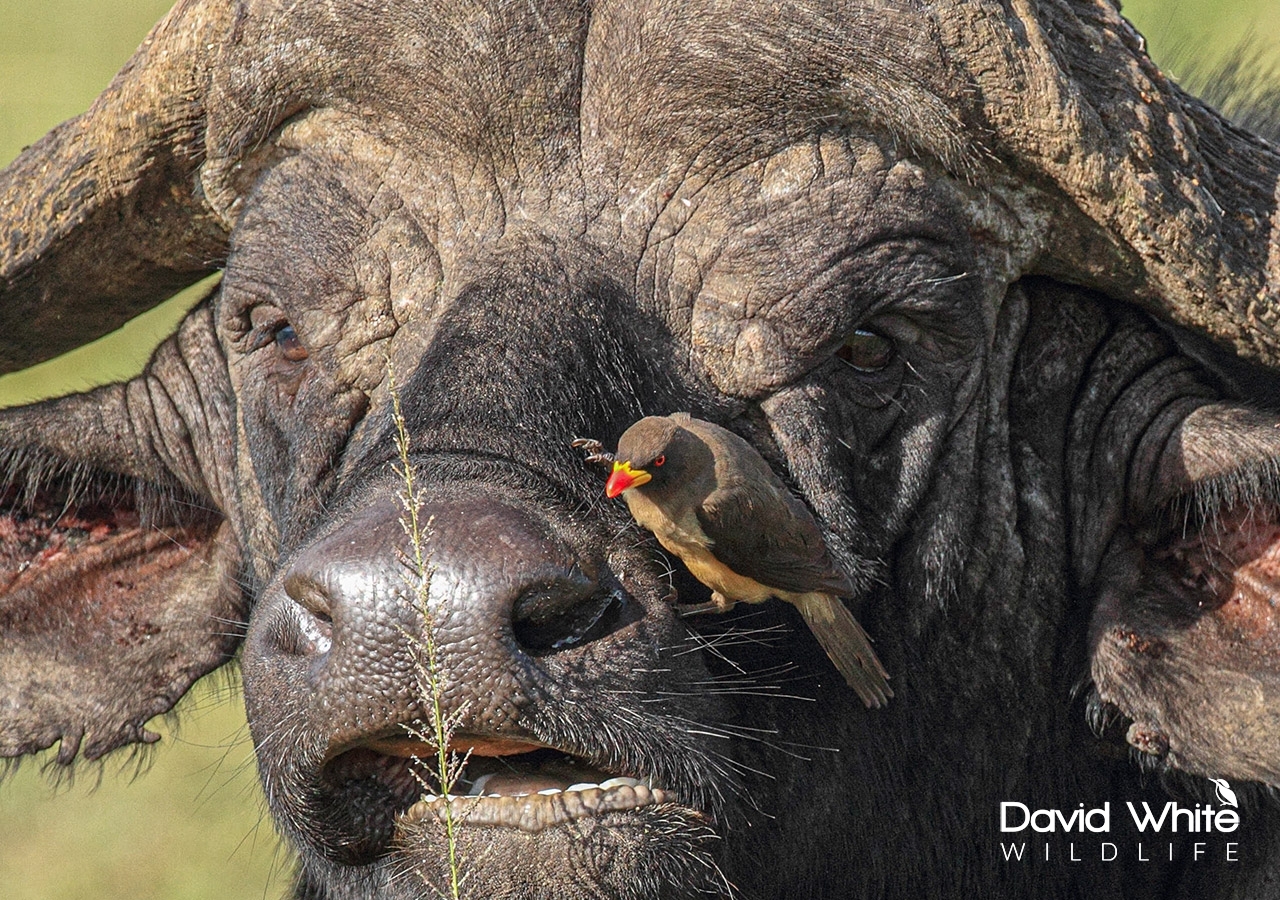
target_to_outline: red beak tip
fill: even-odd
[[[605,487],[606,497],[610,499],[616,498],[629,487],[630,487],[634,479],[624,472],[620,471],[616,471],[610,475]]]

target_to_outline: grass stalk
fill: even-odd
[[[388,359],[387,368],[399,464],[397,471],[403,486],[401,497],[403,509],[401,523],[410,544],[409,552],[403,554],[412,590],[413,603],[423,623],[422,636],[407,634],[414,660],[418,692],[428,711],[428,729],[405,726],[411,735],[435,748],[434,773],[441,795],[448,798],[464,767],[467,758],[449,750],[452,736],[465,710],[465,706],[446,716],[444,709],[444,686],[438,649],[434,616],[430,604],[431,565],[427,546],[431,532],[431,520],[422,521],[420,513],[423,497],[410,460],[410,441],[392,366]],[[463,877],[457,842],[458,820],[447,798],[443,804],[443,822],[445,830],[449,875],[448,898],[459,900]],[[418,779],[425,792],[431,787],[424,778]]]

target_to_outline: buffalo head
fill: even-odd
[[[134,380],[2,414],[5,475],[0,532],[0,756],[56,749],[63,765],[154,738],[145,723],[239,651],[251,728],[271,812],[299,855],[298,897],[427,897],[452,886],[473,897],[1071,896],[1264,891],[1280,820],[1246,783],[1280,784],[1280,467],[1280,418],[1268,410],[1278,347],[1272,227],[1280,157],[1165,81],[1107,0],[996,2],[474,2],[286,4],[200,0],[179,3],[90,112],[49,134],[0,176],[0,360],[15,368],[94,336],[214,269],[223,279]],[[636,418],[686,409],[744,435],[813,510],[896,692],[887,710],[865,710],[788,608],[777,604],[699,623],[672,613],[701,589],[636,528],[568,445],[579,434],[614,440]],[[1213,834],[1211,858],[1183,831],[1154,863],[1018,864],[997,846],[1002,802],[1059,810],[1203,797],[1207,776],[1242,782],[1238,847]],[[451,801],[420,761],[440,748],[459,765]]]

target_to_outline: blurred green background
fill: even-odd
[[[85,767],[73,785],[54,791],[36,759],[0,783],[0,896],[6,900],[57,900],[61,898],[172,898],[176,900],[255,900],[283,895],[290,863],[266,818],[254,771],[236,683],[208,678],[179,707],[182,726],[175,734],[163,720],[153,726],[164,735],[141,778],[132,763],[108,762],[104,768]],[[0,166],[54,125],[86,108],[170,4],[163,0],[0,0]],[[1280,0],[1127,0],[1123,11],[1148,38],[1151,54],[1177,77],[1190,60],[1209,65],[1227,56],[1248,37],[1272,66],[1280,61]],[[171,330],[182,310],[203,292],[201,287],[95,344],[34,369],[0,378],[0,405],[9,405],[128,376],[139,369],[149,348]]]

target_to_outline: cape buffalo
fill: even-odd
[[[181,0],[88,113],[52,131],[0,175],[0,364],[14,369],[87,341],[214,270],[223,278],[134,380],[0,414],[5,483],[0,498],[0,757],[51,749],[65,766],[155,739],[145,723],[238,653],[261,776],[275,821],[298,853],[297,898],[533,897],[1238,897],[1275,895],[1280,874],[1280,663],[1280,416],[1272,410],[1280,361],[1278,153],[1167,82],[1110,0],[734,0],[424,0],[414,3]],[[679,411],[719,423],[748,439],[813,512],[892,681],[888,708],[865,709],[786,603],[685,620],[672,605],[708,598],[628,517],[568,443],[582,435],[612,443],[638,417]],[[464,766],[449,802],[429,771],[437,722]]]

